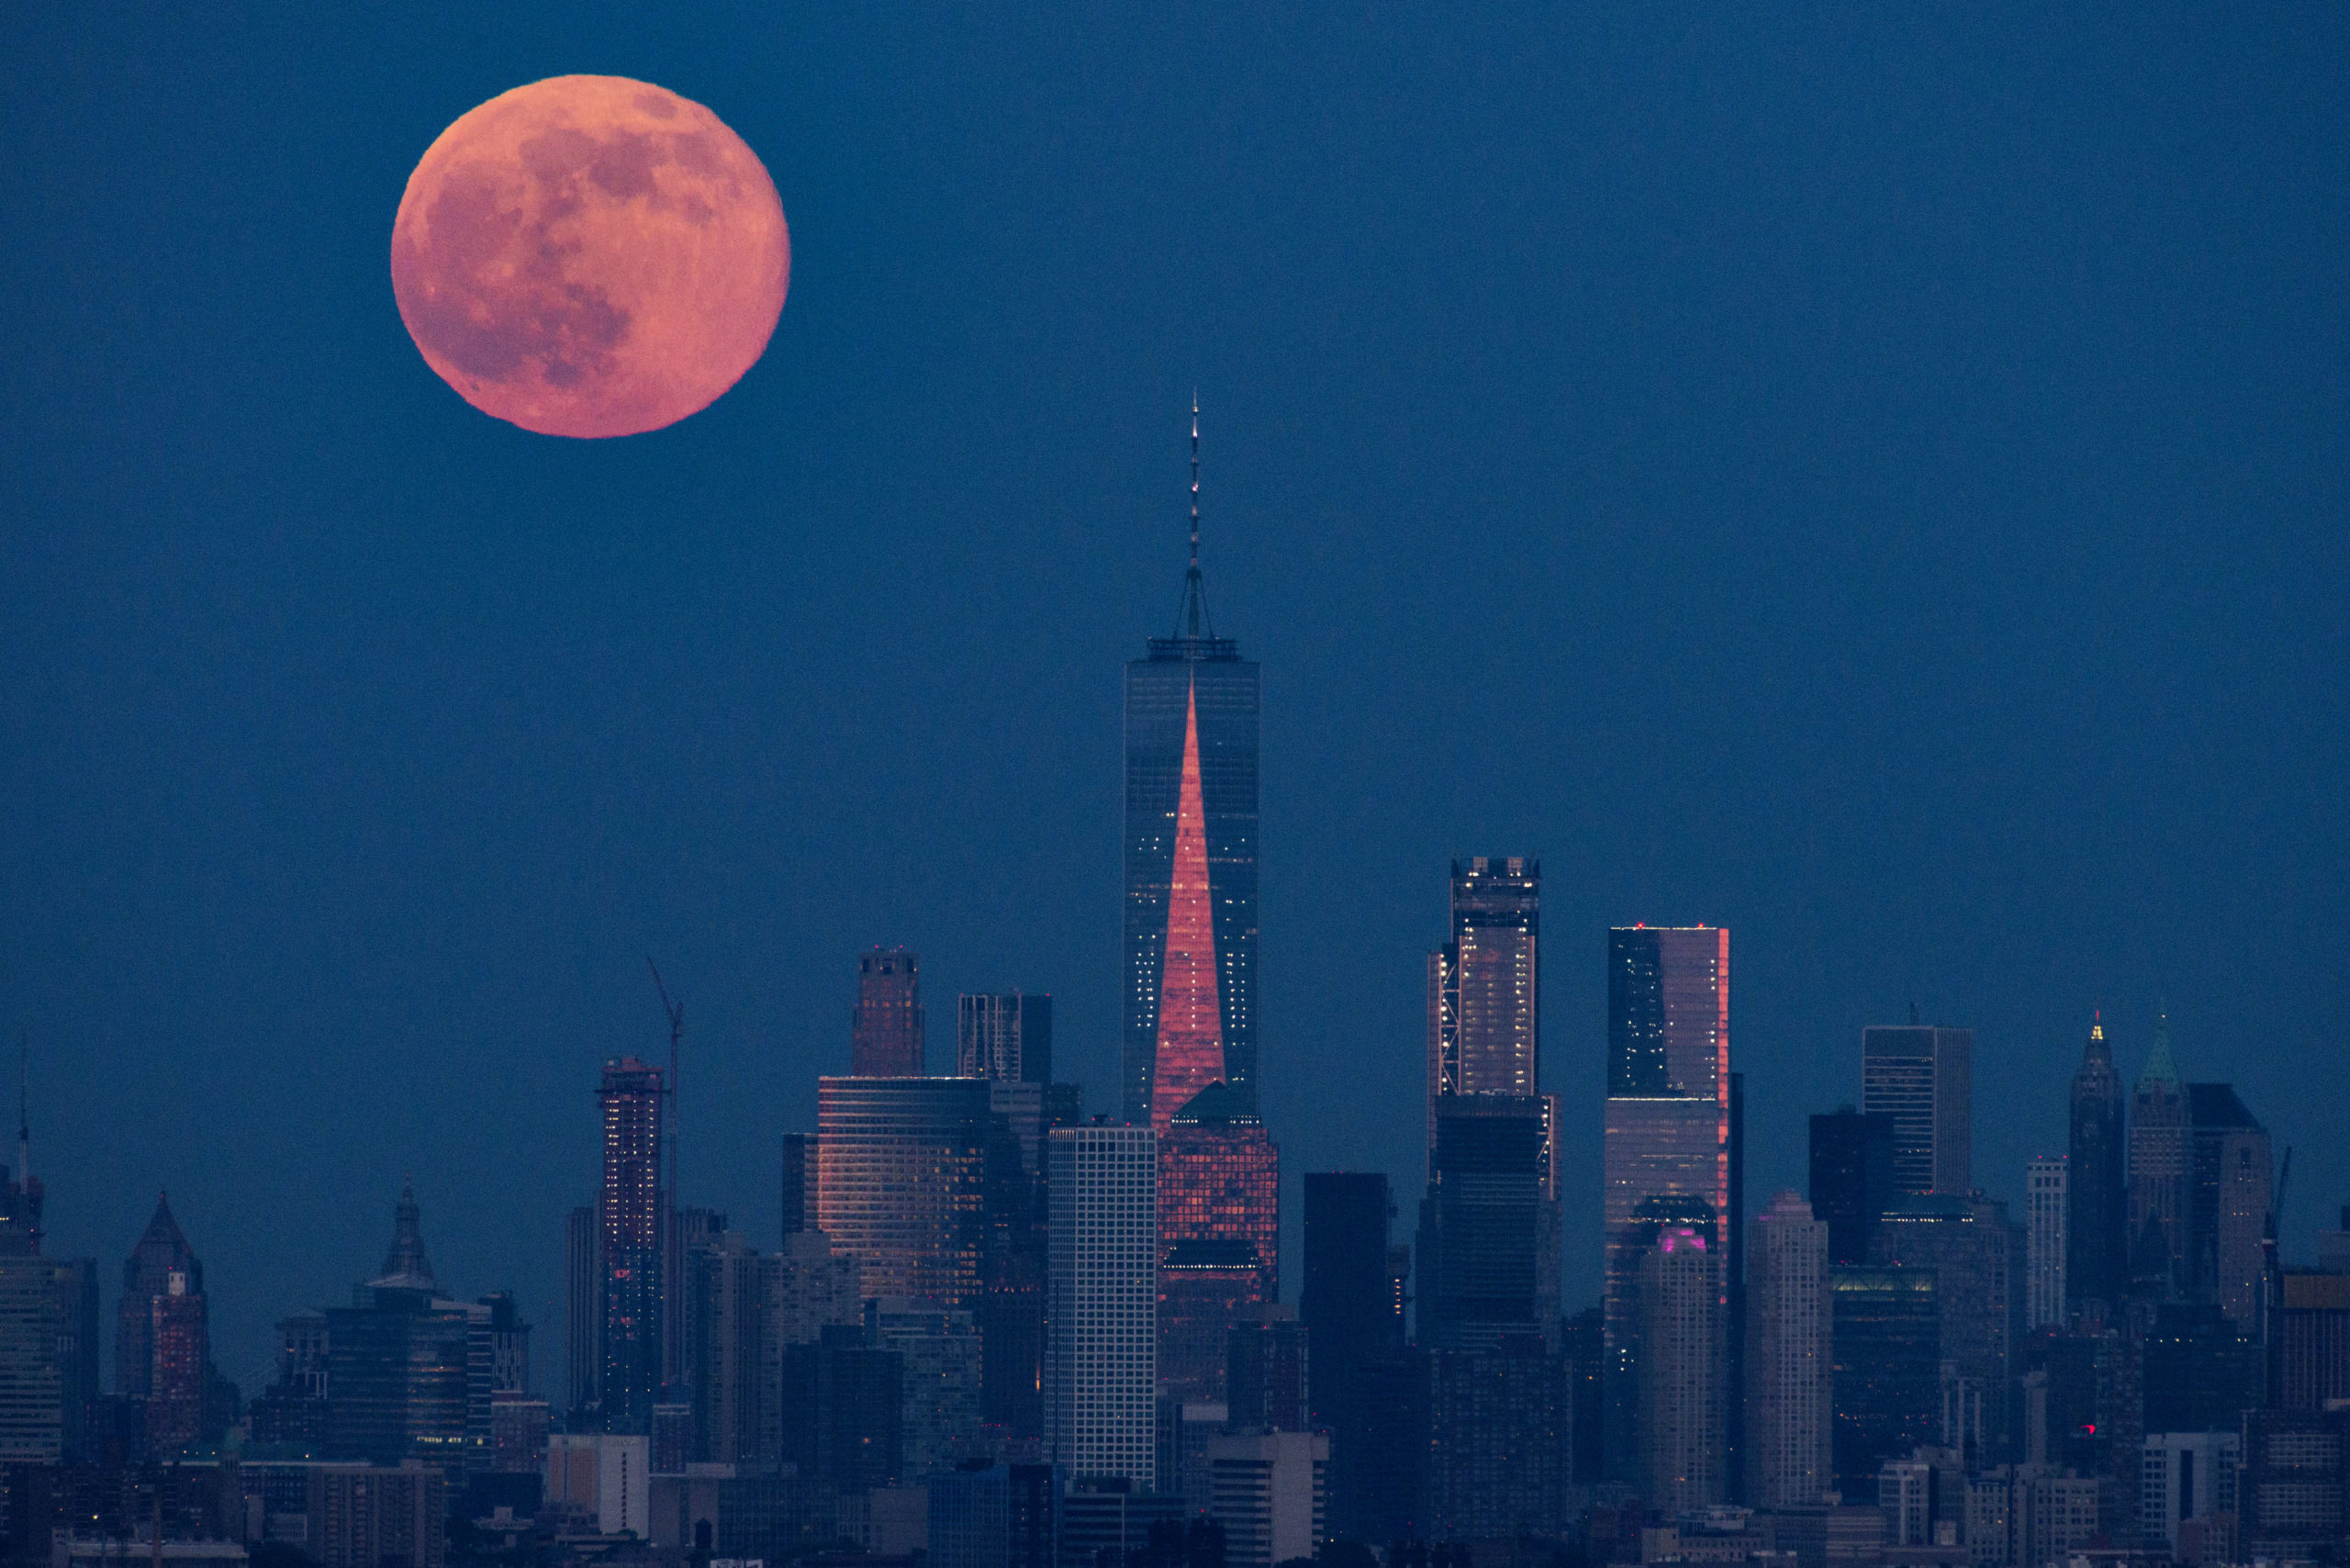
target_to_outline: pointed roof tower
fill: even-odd
[[[144,1232],[126,1260],[124,1271],[124,1296],[141,1299],[165,1292],[170,1272],[178,1271],[187,1274],[190,1293],[201,1293],[203,1288],[202,1267],[168,1205],[167,1194],[159,1192],[157,1205]]]
[[[420,1238],[420,1209],[414,1195],[411,1179],[404,1179],[402,1193],[396,1207],[395,1235],[379,1277],[370,1284],[430,1289],[435,1285],[434,1275]]]
[[[2166,1012],[2159,1004],[2151,1051],[2137,1084],[2142,1090],[2152,1084],[2166,1085],[2176,1093],[2180,1080],[2170,1043]]]

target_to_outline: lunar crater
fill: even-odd
[[[697,411],[732,386],[765,349],[789,286],[789,235],[773,185],[755,154],[705,107],[623,78],[568,77],[519,88],[464,116],[432,145],[411,177],[394,227],[391,272],[402,317],[429,364],[478,409],[536,431],[603,437],[655,429]]]

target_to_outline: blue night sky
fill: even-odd
[[[1533,852],[1545,869],[1545,1085],[1568,1096],[1572,1190],[1595,1196],[1606,925],[1706,921],[1733,929],[1733,1058],[1750,1078],[1751,1192],[1802,1183],[1803,1114],[1857,1097],[1860,1027],[1921,1011],[1975,1029],[1977,1179],[2016,1199],[2026,1157],[2063,1147],[2065,1086],[2096,1006],[2134,1079],[2163,996],[2186,1077],[2231,1080],[2294,1157],[2288,1255],[2348,1201],[2350,778],[2350,11],[2341,6],[9,6],[0,17],[0,1031],[30,1036],[36,1168],[50,1186],[51,1251],[118,1264],[163,1186],[207,1266],[221,1366],[258,1388],[277,1316],[340,1298],[380,1261],[401,1176],[412,1172],[444,1284],[520,1290],[557,1365],[560,1217],[594,1180],[596,1064],[662,1045],[648,952],[688,1003],[684,1192],[772,1244],[778,1134],[812,1126],[814,1074],[845,1068],[855,950],[885,940],[923,951],[934,1065],[946,1061],[957,989],[1052,991],[1065,1073],[1115,1103],[1121,663],[1172,624],[1181,583],[1188,404],[1203,402],[1207,583],[1216,624],[1265,666],[1261,1035],[1265,1106],[1289,1172],[1382,1167],[1409,1208],[1419,1178],[1423,953],[1442,939],[1449,857]],[[393,309],[387,234],[408,170],[452,118],[510,85],[570,71],[641,76],[713,107],[768,164],[795,242],[791,296],[767,357],[719,404],[667,431],[600,444],[536,437],[475,413],[422,364]],[[1596,1299],[1597,1228],[1582,1202],[1569,1215],[1567,1301]]]

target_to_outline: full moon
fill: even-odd
[[[621,77],[567,75],[517,87],[464,114],[436,139],[409,178],[394,222],[390,265],[400,318],[431,368],[476,409],[535,432],[585,439],[658,430],[695,413],[726,392],[762,354],[778,320],[789,285],[789,239],[777,191],[757,156],[708,108],[656,86]]]

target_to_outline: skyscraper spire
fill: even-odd
[[[29,1181],[31,1173],[29,1166],[28,1082],[28,1036],[20,1043],[20,1118],[17,1178],[19,1182]]]
[[[1190,554],[1182,605],[1176,634],[1180,637],[1198,638],[1203,635],[1214,636],[1213,624],[1204,604],[1203,580],[1199,557],[1200,533],[1199,487],[1199,406],[1195,391],[1192,411],[1191,466]]]

